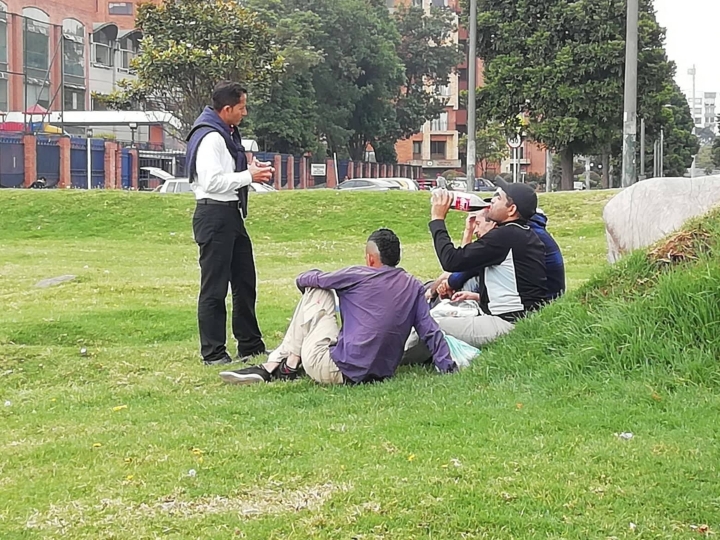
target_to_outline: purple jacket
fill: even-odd
[[[456,368],[441,330],[430,314],[421,283],[402,269],[390,267],[374,268],[366,266],[355,266],[329,273],[313,270],[301,274],[297,279],[298,289],[317,288],[336,291],[340,301],[340,312],[342,324],[336,345],[330,348],[330,356],[345,376],[355,382],[365,382],[385,379],[393,376],[403,356],[405,344],[413,327],[432,354],[436,366],[441,373],[453,372]]]

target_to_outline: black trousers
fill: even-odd
[[[237,204],[202,204],[207,201],[198,201],[193,218],[193,230],[195,239],[199,247],[199,261],[201,272],[201,283],[198,304],[198,320],[202,358],[211,362],[226,355],[226,299],[229,283],[232,291],[232,331],[238,343],[238,354],[243,355],[264,351],[265,347],[256,317],[256,272],[253,255],[252,244]]]

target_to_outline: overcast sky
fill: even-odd
[[[667,31],[666,47],[669,58],[677,63],[677,81],[681,88],[689,94],[692,90],[692,78],[687,73],[694,63],[697,70],[696,84],[697,94],[708,91],[720,92],[720,23],[720,0],[654,0],[659,22]]]

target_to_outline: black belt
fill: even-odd
[[[240,202],[239,200],[225,201],[221,201],[205,198],[207,199],[201,199],[197,200],[197,205],[215,205],[228,206],[236,208],[238,207]]]

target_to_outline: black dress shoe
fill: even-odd
[[[217,366],[229,364],[233,362],[232,358],[227,354],[219,358],[212,360],[204,360],[203,362],[205,366]]]

